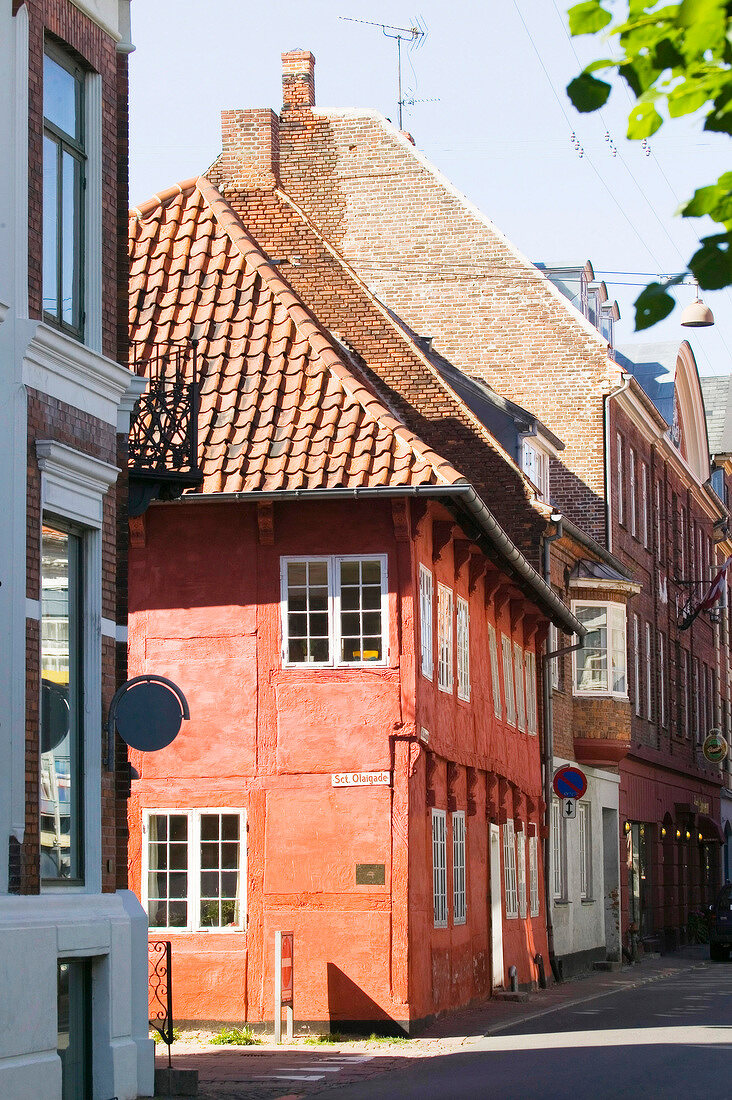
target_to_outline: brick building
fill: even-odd
[[[149,372],[196,340],[185,360],[185,382],[201,384],[197,447],[201,482],[176,501],[155,500],[131,522],[129,672],[160,671],[178,682],[189,700],[192,718],[171,747],[141,760],[129,805],[131,874],[156,932],[172,938],[178,1015],[188,1020],[270,1021],[274,930],[295,928],[295,1016],[315,1027],[373,1026],[409,1031],[429,1017],[506,985],[511,964],[524,986],[538,979],[537,953],[547,962],[541,839],[544,821],[536,657],[550,622],[571,636],[580,626],[502,530],[486,506],[510,502],[519,531],[544,530],[548,518],[518,466],[404,326],[388,314],[273,183],[256,158],[234,160],[236,127],[224,113],[227,164],[215,168],[220,191],[205,177],[174,186],[131,213],[131,332],[139,369]],[[371,637],[347,638],[354,613]]]
[[[5,537],[0,542],[0,761],[0,966],[4,984],[0,1016],[0,1094],[8,1096],[129,1098],[152,1094],[153,1059],[147,1024],[146,919],[135,897],[127,888],[122,773],[108,766],[102,729],[107,707],[125,667],[125,634],[117,605],[117,530],[131,408],[141,386],[126,366],[126,316],[117,317],[127,279],[126,250],[118,247],[127,205],[127,56],[130,51],[128,3],[108,0],[92,4],[62,0],[3,0],[0,6],[0,234],[5,261],[0,272],[0,429],[6,472],[0,492]]]
[[[689,590],[688,566],[693,562],[707,572],[714,557],[714,525],[723,521],[724,507],[705,482],[708,467],[699,384],[687,344],[672,365],[680,433],[644,388],[646,379],[612,355],[613,310],[587,271],[539,270],[417,150],[411,140],[372,110],[315,108],[313,55],[297,51],[283,55],[283,108],[279,117],[268,111],[230,112],[220,167],[249,162],[280,184],[278,190],[380,300],[454,367],[528,409],[565,444],[561,455],[548,455],[552,505],[622,563],[610,573],[581,567],[571,585],[573,606],[595,634],[592,648],[566,662],[575,737],[574,758],[620,774],[621,841],[624,855],[623,934],[626,947],[631,923],[649,938],[671,943],[684,936],[689,912],[699,907],[714,883],[707,880],[719,806],[719,778],[699,760],[694,729],[707,730],[726,697],[726,685],[719,685],[715,628],[702,618],[680,636],[675,625],[676,597]],[[504,520],[513,537],[536,565],[542,543],[535,530],[521,529],[508,509]],[[655,542],[681,547],[663,552],[663,569],[653,570],[651,549],[643,544],[639,517],[644,501]],[[636,713],[645,680],[634,690],[641,668],[650,678],[651,717]],[[623,455],[620,482],[614,475],[618,434]],[[616,497],[621,487],[627,498],[620,522]],[[690,701],[679,699],[685,668]],[[581,897],[565,900],[579,913]],[[626,525],[635,514],[635,532]]]

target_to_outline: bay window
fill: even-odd
[[[574,656],[574,676],[575,694],[604,694],[625,697],[627,693],[626,609],[623,605],[591,601],[573,603],[573,612],[587,630],[582,647]]]

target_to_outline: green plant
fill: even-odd
[[[707,918],[703,911],[693,911],[689,913],[687,921],[687,932],[689,943],[705,943],[709,942],[709,931]]]
[[[305,1043],[311,1045],[340,1043],[344,1041],[344,1036],[339,1033],[329,1033],[327,1034],[306,1036]]]
[[[379,1035],[374,1032],[368,1037],[368,1042],[378,1042],[392,1044],[402,1044],[407,1043],[411,1040],[406,1036],[387,1036]]]
[[[248,1025],[242,1028],[230,1027],[223,1027],[208,1041],[213,1045],[233,1045],[240,1046],[257,1045],[261,1043],[261,1040],[255,1037],[250,1027]]]
[[[602,34],[614,44],[613,56],[592,61],[566,88],[575,108],[582,113],[603,109],[613,86],[595,75],[598,71],[618,72],[636,101],[628,117],[628,139],[644,141],[669,120],[698,113],[706,131],[732,135],[732,6],[725,0],[683,0],[679,3],[660,4],[660,0],[629,0],[614,19],[611,0],[583,0],[569,9],[569,28],[572,36]],[[700,247],[689,260],[688,267],[703,289],[719,289],[732,284],[732,172],[726,172],[716,181],[698,189],[679,211],[686,218],[710,217],[722,230],[700,239]],[[675,303],[667,288],[682,281],[684,274],[647,285],[636,301],[636,329],[648,328],[669,314]]]
[[[165,1041],[157,1030],[151,1028],[151,1035],[156,1045],[159,1044],[164,1043]],[[179,1029],[175,1028],[173,1030],[173,1042],[178,1041],[181,1037]]]

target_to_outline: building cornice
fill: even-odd
[[[611,591],[633,595],[639,594],[643,587],[640,583],[629,580],[619,580],[604,578],[577,577],[569,579],[569,588],[574,589],[602,591]]]
[[[23,382],[26,387],[37,390],[116,427],[119,407],[129,388],[132,375],[129,369],[109,359],[76,340],[40,321],[24,351],[23,370]]]

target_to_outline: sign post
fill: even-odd
[[[275,1043],[279,1045],[282,1040],[282,1006],[286,1008],[287,1041],[292,1042],[294,1037],[294,1006],[293,983],[294,941],[294,932],[275,931],[275,1000],[274,1009]]]

